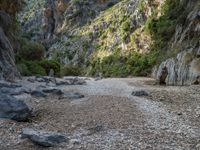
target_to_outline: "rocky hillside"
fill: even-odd
[[[9,0],[7,1],[0,1],[0,79],[5,79],[11,81],[12,81],[17,77],[19,77],[19,74],[16,68],[15,63],[15,58],[14,51],[13,47],[15,43],[15,38],[14,36],[16,28],[15,23],[15,17],[16,13],[21,7],[22,3],[20,0],[14,1]]]
[[[196,0],[192,1],[180,0],[150,0],[125,0],[121,1],[115,0],[98,0],[94,1],[84,0],[44,0],[38,1],[36,0],[26,1],[27,5],[19,16],[23,30],[26,31],[25,37],[33,41],[42,41],[46,48],[46,58],[55,60],[66,66],[67,70],[84,70],[79,72],[88,75],[97,75],[101,74],[106,77],[127,76],[145,76],[150,75],[153,69],[153,76],[161,83],[171,85],[175,85],[198,84],[200,71],[199,67],[198,50],[199,11],[199,2]]]
[[[162,63],[161,64],[156,71],[155,74],[156,77],[160,83],[165,83],[169,85],[182,85],[199,84],[200,82],[200,58],[199,60],[200,52],[199,46],[200,20],[200,13],[199,11],[200,5],[199,1],[179,1],[177,5],[179,4],[179,7],[184,7],[178,17],[178,21],[176,25],[175,33],[172,37],[170,42],[169,43],[170,45],[168,49],[168,53],[179,53],[172,58],[168,59]]]

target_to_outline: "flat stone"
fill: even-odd
[[[63,80],[57,80],[56,83],[57,86],[65,85],[69,85],[71,84],[67,81]]]
[[[77,99],[84,98],[84,95],[76,92],[66,92],[59,98],[61,99],[66,98],[73,99]]]
[[[76,77],[74,78],[73,78],[69,80],[71,85],[86,85],[86,81],[83,79]]]
[[[16,83],[12,83],[1,80],[0,83],[0,88],[6,87],[7,88],[15,88],[22,87],[22,85]]]
[[[30,89],[18,88],[12,88],[4,87],[0,89],[0,92],[4,94],[13,95],[19,95],[26,94],[30,94],[31,90]]]
[[[43,91],[38,89],[39,90],[35,90],[31,92],[31,95],[37,97],[46,97],[47,96]]]
[[[36,82],[35,81],[35,79],[31,78],[29,78],[26,80],[32,83]]]
[[[37,131],[29,128],[25,128],[23,129],[22,130],[22,138],[27,138],[29,139],[36,144],[44,147],[52,147],[56,146],[61,143],[66,142],[69,140],[63,135],[58,133],[48,132],[47,132],[40,130]]]
[[[31,113],[31,112],[27,105],[22,101],[18,100],[15,98],[11,96],[0,93],[0,118],[5,118],[12,119],[18,121],[26,121],[30,115]]]
[[[98,81],[103,79],[100,77],[98,77],[94,79],[94,81]]]
[[[62,92],[62,90],[54,88],[49,88],[47,89],[46,89],[41,90],[45,93],[53,94],[57,95],[61,95],[65,93]]]
[[[133,91],[132,94],[134,96],[139,96],[137,97],[142,96],[148,96],[149,95],[146,91],[142,90],[138,90],[140,91]]]
[[[40,82],[51,83],[49,82],[56,83],[56,79],[54,77],[42,76],[36,76],[35,79],[35,81]]]
[[[36,78],[35,81],[40,82],[45,82],[47,81],[43,78]]]

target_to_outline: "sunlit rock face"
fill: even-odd
[[[26,4],[26,6],[23,10],[23,12],[19,14],[20,21],[22,25],[23,30],[28,33],[31,39],[34,40],[38,41],[43,40],[48,43],[51,42],[57,38],[59,38],[62,33],[70,29],[71,30],[78,26],[79,26],[83,25],[87,23],[97,15],[99,14],[99,12],[114,4],[118,2],[120,0],[103,0],[87,1],[79,0],[81,1],[67,0],[25,0]]]
[[[177,25],[176,30],[176,32],[172,40],[172,44],[171,51],[175,50],[178,46],[181,51],[176,57],[172,58],[169,59],[161,63],[157,70],[157,72],[153,74],[159,83],[163,83],[169,85],[183,85],[200,84],[200,57],[199,59],[200,53],[199,37],[200,33],[200,13],[199,9],[200,7],[196,1],[188,1],[186,8],[189,10],[185,24]]]

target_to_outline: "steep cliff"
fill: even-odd
[[[15,14],[18,10],[21,4],[21,1],[13,1],[15,2],[9,1],[0,1],[0,79],[5,79],[11,81],[12,81],[17,77],[19,77],[19,74],[16,68],[15,64],[15,60],[14,51],[11,42],[13,37],[12,36],[12,32],[14,32],[14,18]]]
[[[78,66],[83,68],[85,74],[92,75],[101,74],[106,77],[121,76],[149,76],[153,68],[153,76],[157,79],[158,83],[172,85],[178,85],[199,84],[199,40],[198,36],[199,28],[199,0],[194,0],[190,1],[184,0],[125,0],[121,1],[117,0],[97,0],[93,1],[85,0],[32,0],[26,1],[27,5],[20,17],[21,23],[27,37],[32,40],[41,41],[45,44],[47,50],[46,57],[58,61],[64,65]]]
[[[25,32],[26,32],[32,36],[31,39],[38,40],[43,40],[48,43],[53,40],[54,44],[61,36],[62,35],[69,30],[71,31],[91,21],[102,11],[107,8],[110,7],[119,1],[120,0],[97,0],[93,1],[85,0],[25,0],[26,4],[26,6],[23,11],[19,16],[23,28]]]
[[[200,20],[200,13],[199,11],[200,5],[199,1],[178,1],[177,5],[184,5],[185,9],[179,15],[183,14],[185,15],[185,19],[177,24],[176,27],[175,33],[169,43],[171,47],[168,47],[168,51],[171,53],[175,52],[178,53],[175,57],[168,59],[165,61],[161,63],[161,64],[154,73],[155,76],[159,83],[163,83],[169,85],[182,85],[199,84],[200,82],[200,58],[199,60],[200,53],[199,46]]]

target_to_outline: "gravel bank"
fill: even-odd
[[[70,141],[55,148],[48,148],[51,150],[114,150],[140,150],[153,149],[158,150],[162,149],[175,150],[200,150],[200,86],[180,87],[170,87],[153,85],[153,80],[148,78],[129,78],[121,79],[115,78],[113,79],[105,79],[97,81],[93,79],[87,80],[87,85],[75,85],[61,86],[60,88],[66,91],[70,91],[79,92],[85,95],[85,98],[75,100],[69,99],[59,99],[55,96],[44,98],[26,98],[25,102],[32,108],[35,115],[28,123],[18,123],[13,121],[2,119],[0,121],[0,150],[39,150],[43,148],[38,146],[20,137],[20,133],[22,128],[26,127],[58,132],[68,135]],[[142,97],[135,97],[130,94],[135,90],[144,90],[148,92],[150,96]],[[22,82],[28,86],[35,86],[35,84]]]

